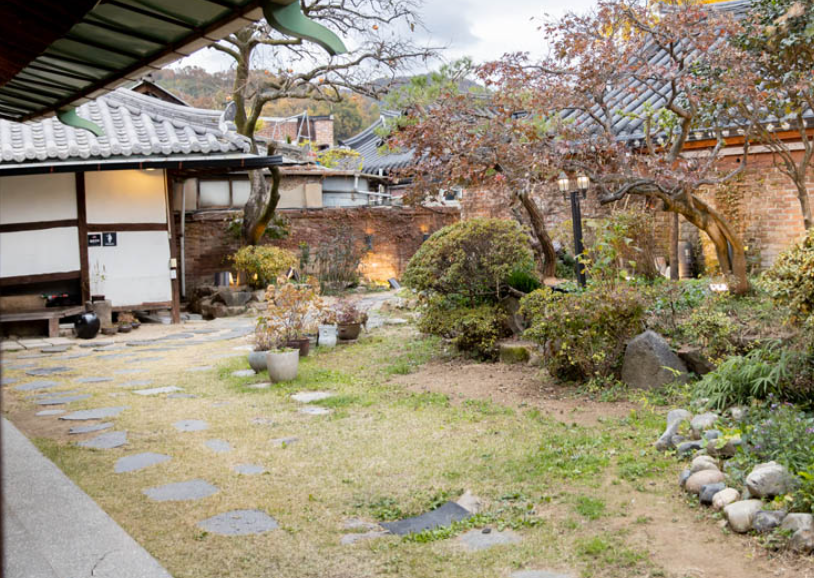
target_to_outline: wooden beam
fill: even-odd
[[[76,280],[81,279],[81,271],[69,271],[67,272],[29,275],[0,277],[0,287],[5,287],[30,284],[51,282],[69,280]]]
[[[154,231],[167,231],[167,223],[87,223],[87,232],[131,232]]]
[[[166,211],[169,230],[170,257],[176,262],[176,267],[170,269],[171,273],[175,272],[175,277],[171,279],[172,299],[172,303],[171,314],[173,323],[180,323],[180,281],[178,277],[178,265],[177,237],[172,208],[173,195],[172,182],[167,170],[164,173]],[[183,190],[181,194],[186,194]],[[181,218],[185,218],[182,214]]]
[[[684,147],[685,150],[690,150],[710,148],[714,148],[717,142],[716,139],[704,139],[706,140],[693,141],[687,142]],[[790,141],[801,140],[800,131],[796,130],[790,130],[788,131],[779,131],[774,133],[774,136],[783,141]],[[733,146],[745,144],[745,136],[737,136],[733,137],[726,137],[724,140],[726,146]],[[809,137],[814,137],[814,129],[807,129],[806,132]],[[751,142],[756,146],[761,144],[760,139],[756,139]]]
[[[32,222],[12,223],[0,225],[0,233],[7,233],[40,230],[44,230],[56,228],[71,227],[78,226],[78,219],[66,219],[64,220],[40,221]]]
[[[85,172],[77,172],[75,175],[75,189],[77,208],[78,234],[80,259],[80,275],[81,295],[83,304],[91,299],[90,274],[88,246],[87,213],[86,197],[85,176]]]
[[[172,309],[172,301],[167,301],[165,302],[149,302],[131,305],[113,306],[111,311],[118,312],[127,312],[137,310],[148,310]]]

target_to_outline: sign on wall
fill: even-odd
[[[88,247],[97,247],[102,246],[102,241],[100,233],[89,233],[88,236]]]
[[[117,247],[117,232],[111,232],[109,233],[88,233],[88,247]]]
[[[117,246],[117,233],[114,232],[110,233],[102,233],[103,239],[103,246],[108,247],[113,247]]]

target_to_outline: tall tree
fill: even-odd
[[[229,36],[211,48],[228,55],[235,60],[235,72],[231,98],[235,108],[235,122],[238,132],[252,139],[255,150],[254,135],[265,105],[279,99],[289,98],[339,102],[348,91],[378,97],[387,91],[393,79],[402,74],[414,63],[437,55],[435,48],[418,45],[409,34],[421,25],[418,15],[421,0],[300,0],[303,15],[339,33],[353,48],[345,55],[331,58],[317,46],[274,30],[263,22],[253,24]],[[279,199],[280,172],[272,167],[270,188],[261,173],[251,175],[251,194],[245,206],[241,233],[244,243],[257,245],[274,213]]]

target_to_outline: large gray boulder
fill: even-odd
[[[745,533],[752,529],[754,519],[758,512],[762,510],[764,504],[759,500],[753,499],[736,502],[729,505],[724,508],[724,515],[731,529],[738,533]]]
[[[622,379],[628,386],[639,389],[651,389],[660,387],[675,381],[686,381],[688,377],[686,365],[670,348],[666,341],[655,332],[649,330],[631,339],[626,348],[622,370]],[[675,375],[670,369],[678,371],[679,375]]]
[[[746,486],[752,496],[769,498],[788,493],[794,490],[796,484],[794,478],[785,467],[773,461],[770,461],[756,466],[746,478]]]

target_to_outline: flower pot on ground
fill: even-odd
[[[119,333],[128,333],[132,330],[132,326],[129,324],[119,324],[118,329]]]
[[[320,324],[318,328],[318,346],[330,348],[331,347],[335,347],[337,342],[337,326],[333,324]]]
[[[299,349],[280,349],[266,352],[266,362],[269,375],[270,381],[276,383],[290,381],[296,378],[298,373],[299,353]]]
[[[356,304],[349,300],[345,299],[339,302],[337,310],[337,320],[338,338],[343,341],[354,340],[358,338],[362,327],[368,316],[358,308]]]
[[[307,356],[310,348],[310,341],[306,335],[313,332],[316,321],[319,317],[322,307],[318,282],[310,279],[304,283],[295,283],[285,277],[280,277],[275,285],[270,285],[266,292],[266,311],[258,320],[256,335],[256,342],[262,341],[268,350],[284,347],[297,349],[302,357]]]
[[[361,323],[354,323],[344,324],[340,323],[337,327],[337,333],[339,340],[345,341],[354,340],[358,338],[361,331]]]
[[[300,357],[307,357],[310,349],[310,339],[307,337],[300,337],[302,338],[288,339],[284,344],[286,348],[296,349],[299,350]]]
[[[255,373],[259,373],[267,369],[267,350],[263,350],[261,351],[253,351],[248,354],[248,362],[251,368]]]

